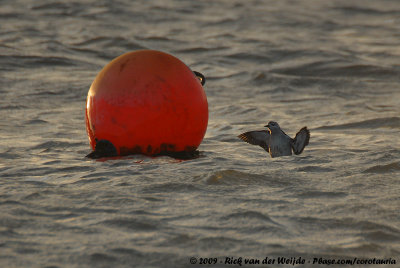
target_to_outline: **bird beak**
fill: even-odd
[[[263,127],[269,128],[269,124],[268,124]]]

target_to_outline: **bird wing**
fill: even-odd
[[[260,131],[251,131],[243,133],[237,136],[240,138],[240,139],[250,144],[254,145],[258,145],[268,152],[269,142],[270,137],[270,133],[268,131],[262,130]]]
[[[296,155],[301,154],[305,146],[309,144],[310,134],[309,129],[308,131],[307,127],[303,127],[296,135],[294,139],[293,140],[292,147],[293,151]]]

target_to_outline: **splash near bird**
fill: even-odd
[[[241,140],[253,145],[258,145],[268,152],[271,157],[275,157],[286,156],[292,155],[292,150],[297,155],[301,154],[305,146],[309,144],[310,133],[307,127],[303,127],[296,135],[294,139],[289,137],[284,131],[282,131],[278,123],[271,120],[266,126],[267,130],[251,131],[243,133],[238,136]]]

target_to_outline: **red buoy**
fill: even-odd
[[[171,55],[159,51],[149,50],[140,50],[121,55],[113,60],[102,69],[93,82],[88,92],[86,110],[86,128],[92,150],[97,150],[96,145],[105,144],[114,148],[113,154],[118,155],[138,154],[153,155],[181,153],[190,153],[196,151],[206,132],[208,120],[208,108],[207,99],[201,83],[194,73],[183,62]]]

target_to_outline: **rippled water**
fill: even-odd
[[[400,172],[400,3],[396,1],[288,1],[235,0],[205,1],[56,1],[2,0],[0,7],[0,265],[6,267],[190,267],[189,257],[210,257],[225,261],[225,257],[262,258],[266,257],[339,258],[390,258],[400,260],[399,176]],[[205,73],[210,115],[207,133],[200,147],[201,158],[182,162],[168,157],[152,158],[133,156],[115,160],[89,160],[84,157],[90,150],[85,130],[84,111],[87,92],[96,74],[113,58],[126,52],[145,48],[161,50],[178,57],[193,69]],[[270,120],[276,120],[291,137],[305,124],[311,131],[311,142],[300,156],[270,158],[263,150],[240,141],[236,136],[245,131],[262,128]],[[222,268],[233,265],[217,264]]]

